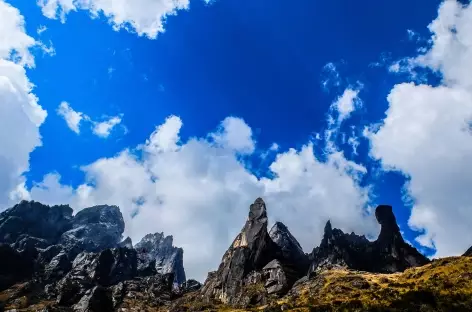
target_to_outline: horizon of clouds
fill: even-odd
[[[29,154],[42,144],[39,130],[48,114],[40,105],[24,68],[34,68],[32,49],[43,44],[25,33],[23,16],[13,7],[0,0],[0,41],[0,98],[6,105],[1,106],[0,124],[9,126],[9,133],[0,134],[0,171],[3,177],[0,181],[0,206],[4,207],[21,198],[34,199],[53,204],[69,203],[76,210],[96,204],[116,204],[121,207],[127,224],[126,231],[135,241],[149,232],[161,231],[174,235],[175,243],[185,250],[185,266],[195,277],[202,279],[208,270],[216,268],[224,251],[239,230],[247,214],[249,204],[257,197],[263,196],[267,203],[270,220],[284,222],[308,252],[319,243],[325,221],[332,219],[333,225],[344,230],[374,235],[379,228],[371,214],[369,186],[361,186],[360,179],[369,173],[366,165],[350,161],[337,146],[335,137],[342,134],[339,125],[363,105],[355,88],[345,88],[344,92],[331,106],[324,135],[326,159],[321,161],[314,151],[318,140],[308,140],[302,148],[281,150],[276,142],[269,151],[276,157],[269,167],[272,177],[257,178],[246,166],[245,158],[259,153],[251,128],[242,118],[228,117],[213,131],[202,137],[182,141],[179,134],[184,122],[179,117],[170,116],[150,134],[149,139],[141,145],[123,150],[113,157],[99,159],[81,168],[85,175],[85,181],[75,188],[61,183],[60,173],[50,173],[30,189],[26,189],[23,174],[29,170]],[[416,239],[419,244],[436,249],[436,256],[460,254],[472,243],[472,234],[467,228],[472,220],[471,204],[472,199],[467,187],[472,183],[472,172],[468,163],[472,157],[472,77],[468,74],[472,69],[472,34],[466,32],[472,28],[472,5],[464,6],[453,0],[442,3],[437,17],[429,27],[432,35],[430,48],[418,49],[419,54],[399,61],[390,71],[410,73],[410,80],[393,86],[388,96],[389,107],[383,120],[367,129],[363,138],[347,133],[347,140],[355,152],[361,138],[370,142],[370,155],[382,165],[383,171],[398,171],[408,179],[405,189],[413,202],[409,226],[424,233]],[[71,11],[88,10],[93,17],[103,13],[116,30],[122,28],[153,39],[164,30],[162,23],[166,16],[189,6],[187,2],[174,2],[168,7],[151,7],[156,11],[143,12],[138,8],[121,12],[130,2],[118,2],[124,7],[110,7],[107,0],[90,1],[86,6],[70,0],[41,0],[43,12],[47,17],[64,19]],[[61,114],[72,131],[80,134],[80,125],[87,115],[75,111],[69,106]],[[428,85],[417,79],[417,68],[433,70],[444,78],[439,86]],[[122,121],[117,115],[101,123],[92,122],[92,132],[107,137],[115,125]],[[334,80],[326,83],[339,87],[339,74],[333,62],[325,68]],[[144,22],[147,14],[153,14],[152,26]],[[198,246],[202,244],[209,247],[203,252]]]

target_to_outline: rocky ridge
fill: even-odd
[[[65,230],[46,237],[37,234],[42,232],[33,228],[24,233],[13,230],[13,235],[4,230],[21,223],[17,220],[2,224],[11,217],[23,219],[16,214],[0,213],[0,237],[9,242],[0,246],[0,291],[0,300],[6,308],[15,308],[24,311],[223,311],[402,311],[419,311],[418,305],[425,308],[420,311],[450,311],[450,297],[461,303],[453,305],[454,311],[470,311],[462,307],[472,307],[472,302],[467,301],[468,292],[462,272],[472,269],[470,260],[455,259],[430,263],[428,259],[403,240],[391,206],[382,205],[376,208],[375,215],[382,228],[377,240],[371,241],[360,235],[344,233],[327,222],[321,243],[309,254],[304,253],[299,243],[283,223],[278,222],[268,231],[267,207],[260,197],[250,207],[247,221],[224,255],[217,271],[210,272],[203,286],[195,280],[186,281],[183,266],[183,250],[172,246],[173,238],[162,233],[148,234],[134,248],[130,238],[123,240],[119,208],[111,206],[99,206],[86,210],[75,223],[65,206],[61,206],[62,215],[52,214],[58,220],[67,220],[60,226]],[[439,285],[437,290],[423,289],[419,284],[413,287],[419,276],[427,276],[425,283],[431,287],[440,282],[447,285],[449,277],[456,284],[445,291]],[[50,216],[38,221],[41,226],[48,224]],[[383,310],[379,303],[389,306],[388,299],[396,303]],[[92,235],[98,235],[99,239],[90,242]],[[382,293],[382,300],[376,299],[377,293]],[[63,245],[65,233],[67,244]],[[28,206],[36,203],[21,203]],[[40,237],[28,236],[34,233]]]
[[[102,205],[83,209],[73,216],[73,210],[68,206],[48,206],[35,202],[24,201],[0,214],[0,291],[21,285],[20,289],[21,299],[27,294],[28,304],[43,301],[51,302],[52,306],[77,311],[114,311],[127,297],[137,291],[151,302],[163,296],[164,300],[170,300],[172,293],[184,293],[188,287],[194,290],[199,286],[193,281],[186,282],[183,266],[183,250],[172,246],[172,239],[167,239],[165,246],[149,244],[147,253],[140,251],[139,255],[158,260],[165,269],[158,272],[155,267],[148,270],[138,267],[138,252],[133,246],[130,238],[122,240],[125,224],[119,208],[115,206]],[[0,312],[6,303],[0,299]],[[20,306],[27,303],[21,302]]]

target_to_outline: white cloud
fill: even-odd
[[[26,34],[24,27],[25,22],[23,17],[17,9],[6,3],[2,0],[0,0],[0,59],[4,59],[6,60],[12,58],[17,63],[21,65],[34,66],[34,58],[30,52],[30,48],[34,46],[36,43],[35,39]]]
[[[338,113],[337,122],[340,123],[344,120],[349,117],[354,110],[362,105],[362,101],[358,98],[359,91],[348,88],[344,91],[343,95],[339,97],[332,107]]]
[[[59,115],[64,118],[66,122],[68,127],[77,134],[81,133],[80,132],[80,124],[83,119],[88,119],[88,117],[81,112],[78,112],[72,109],[72,107],[67,102],[63,101],[60,105],[57,110],[58,115]]]
[[[342,80],[335,64],[331,62],[325,65],[322,70],[322,75],[321,73],[322,78],[321,85],[323,89],[327,92],[332,88],[336,88],[340,86],[342,81]]]
[[[388,97],[389,107],[382,125],[377,130],[367,131],[372,145],[371,154],[382,162],[385,169],[402,171],[410,180],[405,187],[414,203],[409,221],[411,227],[425,231],[416,241],[425,246],[437,248],[437,256],[462,254],[472,243],[472,232],[469,227],[472,222],[472,196],[470,190],[472,183],[472,75],[472,9],[472,5],[464,6],[452,0],[442,3],[437,19],[429,26],[432,33],[432,44],[425,54],[413,59],[414,66],[423,66],[438,71],[443,77],[442,85],[436,87],[411,83],[405,83],[394,86]]]
[[[71,107],[69,103],[62,101],[57,110],[58,115],[62,117],[66,122],[68,127],[77,134],[80,134],[81,125],[85,122],[89,123],[91,126],[93,134],[99,137],[104,138],[108,138],[114,128],[122,122],[122,118],[118,116],[111,117],[104,121],[100,122],[94,121],[87,115],[82,112],[76,111]]]
[[[101,13],[106,17],[115,30],[125,29],[129,31],[135,32],[140,36],[146,36],[150,38],[155,39],[159,33],[163,32],[165,21],[167,16],[176,14],[178,10],[188,9],[189,5],[189,0],[135,0],[131,1],[127,0],[39,0],[38,4],[42,9],[43,14],[47,17],[53,19],[60,18],[62,22],[65,22],[67,14],[72,11],[83,10],[89,11],[92,17],[98,17]]]
[[[314,154],[312,141],[299,150],[291,149],[277,155],[270,168],[274,177],[259,179],[247,169],[238,156],[242,152],[249,153],[255,149],[251,128],[241,119],[233,117],[226,118],[217,130],[202,138],[192,138],[184,142],[178,135],[183,124],[180,118],[171,116],[151,134],[149,139],[135,151],[125,150],[114,157],[100,159],[82,168],[86,175],[86,181],[76,189],[60,184],[58,174],[50,175],[31,189],[31,196],[47,203],[69,203],[76,209],[96,204],[115,204],[120,206],[126,220],[126,234],[137,240],[148,233],[159,231],[174,235],[175,243],[185,249],[184,261],[189,276],[203,280],[209,270],[216,269],[223,254],[247,218],[249,204],[259,196],[263,196],[267,203],[271,221],[280,220],[287,224],[307,252],[320,242],[325,222],[330,218],[336,226],[349,231],[373,234],[378,228],[372,218],[365,216],[365,207],[368,197],[367,190],[359,186],[358,180],[366,172],[365,168],[348,160],[339,152],[330,154],[327,162],[322,162]]]
[[[33,94],[33,85],[28,79],[24,66],[34,67],[34,58],[28,49],[36,45],[36,41],[25,33],[24,19],[16,8],[0,0],[0,128],[0,210],[20,198],[27,195],[25,191],[23,173],[29,170],[29,154],[37,147],[41,145],[41,137],[38,129],[44,121],[47,115],[46,111],[39,105],[37,97]]]
[[[46,26],[42,25],[40,25],[37,29],[37,34],[40,35],[48,29]]]
[[[93,128],[93,133],[98,136],[103,138],[107,138],[111,133],[114,127],[121,123],[122,120],[121,117],[116,116],[102,122],[96,123],[95,124]]]
[[[228,117],[223,120],[220,128],[217,132],[212,134],[213,139],[222,146],[243,154],[250,154],[255,150],[255,145],[252,136],[252,130],[242,119],[233,117]]]

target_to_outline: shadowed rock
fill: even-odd
[[[103,205],[101,206],[96,206],[84,209],[78,212],[74,217],[72,221],[72,228],[61,235],[60,243],[67,248],[71,248],[76,247],[83,251],[96,252],[109,248],[116,248],[121,241],[125,226],[123,217],[118,207]]]
[[[132,241],[130,237],[128,237],[117,245],[119,246],[117,247],[122,247],[132,249],[133,247]]]
[[[50,244],[56,243],[60,237],[62,233],[71,228],[72,210],[68,205],[50,206],[44,205],[40,203],[32,201],[23,201],[11,208],[6,210],[0,214],[0,243],[14,244],[19,238],[23,240],[28,236],[46,241]]]
[[[470,247],[464,254],[463,256],[472,256],[472,247]]]
[[[242,230],[237,236],[223,257],[217,272],[209,276],[202,289],[202,295],[208,299],[214,298],[221,301],[227,303],[235,304],[245,285],[244,279],[248,276],[251,271],[261,271],[264,266],[277,257],[279,249],[270,237],[267,231],[267,218],[266,205],[262,199],[258,198],[250,207],[248,218]]]
[[[186,277],[183,262],[183,248],[178,248],[173,246],[173,236],[165,236],[163,233],[147,234],[140,242],[134,246],[138,253],[138,270],[145,275],[151,275],[151,266],[154,265],[156,273],[165,274],[173,273],[175,278],[174,282],[175,286],[181,285],[186,281]]]
[[[309,273],[317,272],[321,270],[331,268],[335,266],[342,266],[357,270],[361,270],[370,272],[389,273],[403,271],[408,268],[426,264],[430,261],[413,247],[406,243],[403,239],[391,206],[383,205],[377,207],[376,212],[376,217],[381,226],[381,231],[377,240],[373,242],[369,242],[364,236],[359,236],[352,233],[347,235],[338,229],[333,229],[329,220],[325,227],[324,235],[320,246],[315,248],[310,255],[311,264]]]
[[[285,267],[290,269],[294,274],[294,276],[289,276],[288,279],[294,282],[306,274],[309,266],[309,261],[308,257],[304,252],[301,246],[294,236],[290,232],[284,224],[280,222],[276,222],[269,232],[270,237],[279,248],[281,252],[280,261]]]

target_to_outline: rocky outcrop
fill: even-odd
[[[153,264],[157,273],[164,274],[174,273],[174,283],[176,287],[182,284],[186,281],[186,277],[183,262],[183,248],[178,248],[173,246],[173,236],[164,236],[163,233],[147,234],[140,242],[134,246],[138,253],[138,270],[142,272],[150,272]]]
[[[382,205],[377,207],[376,212],[377,219],[381,226],[381,232],[377,240],[373,242],[368,241],[364,236],[359,236],[353,233],[347,235],[338,229],[333,229],[329,220],[325,227],[323,239],[319,247],[316,247],[310,255],[311,264],[309,273],[316,273],[324,269],[340,266],[363,271],[385,273],[391,273],[403,271],[408,268],[423,265],[430,261],[415,249],[404,241],[402,237],[394,215],[391,206]]]
[[[244,281],[251,271],[259,271],[271,261],[279,256],[279,248],[271,239],[267,230],[267,225],[268,221],[267,217],[266,206],[262,199],[258,198],[250,207],[249,216],[242,230],[235,239],[230,247],[223,256],[222,261],[216,273],[210,274],[202,289],[203,296],[208,299],[216,299],[226,303],[234,304],[241,293],[250,282]]]
[[[464,254],[463,256],[472,256],[472,247],[470,247]]]
[[[119,246],[117,247],[122,247],[132,249],[133,247],[132,241],[130,237],[128,237],[117,245]]]
[[[291,272],[293,276],[288,276],[289,279],[294,281],[306,275],[310,264],[308,257],[304,252],[300,244],[284,224],[280,222],[276,222],[269,232],[270,237],[279,248],[281,253],[280,260],[284,267],[286,272]]]
[[[0,214],[0,243],[6,243],[11,244],[15,243],[19,239],[24,240],[27,236],[46,241],[50,244],[56,243],[64,232],[71,228],[72,213],[73,211],[68,205],[52,206],[52,207],[33,201],[23,201]]]
[[[109,248],[117,247],[121,241],[125,226],[123,217],[118,207],[103,205],[83,209],[76,214],[71,222],[72,228],[61,235],[60,243],[67,248],[75,247],[85,251],[95,252]]]
[[[0,244],[0,290],[3,290],[9,287],[15,283],[22,281],[32,276],[34,267],[34,258],[30,255],[23,252],[19,252],[15,250],[10,246],[6,244]]]

